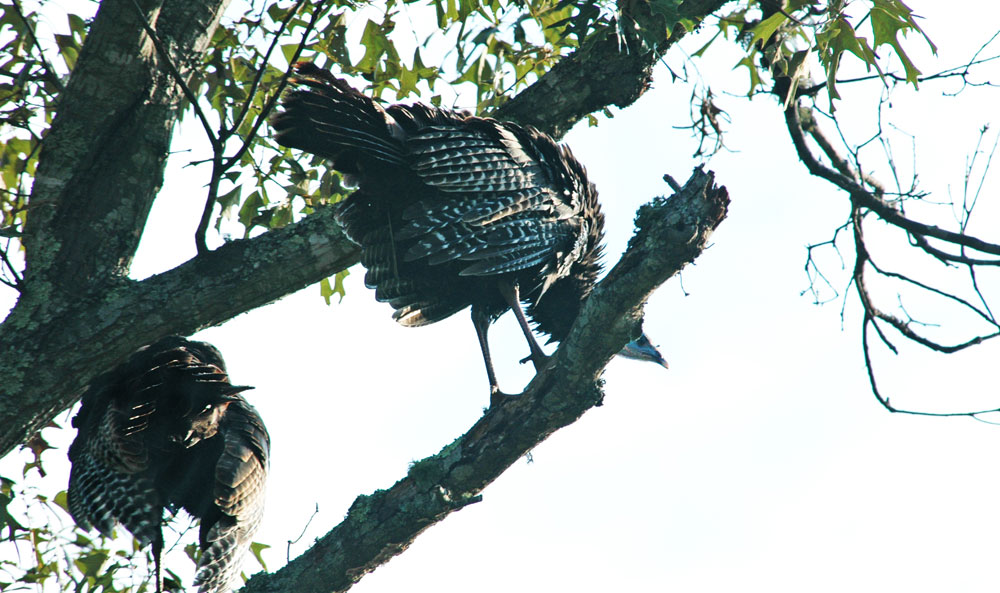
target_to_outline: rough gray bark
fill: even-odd
[[[556,351],[549,367],[534,379],[522,395],[492,407],[469,431],[437,454],[413,464],[408,474],[389,489],[357,497],[345,520],[299,557],[273,574],[260,573],[249,580],[242,593],[274,593],[286,591],[335,592],[345,591],[366,574],[405,550],[422,531],[459,509],[479,500],[479,493],[522,456],[558,429],[572,423],[603,399],[600,378],[608,361],[636,334],[645,300],[657,287],[697,257],[707,245],[712,232],[725,217],[729,201],[726,189],[714,186],[712,174],[697,169],[683,189],[669,200],[658,199],[639,211],[639,227],[625,254],[587,301],[569,336]]]
[[[5,454],[74,402],[85,377],[110,367],[112,363],[155,333],[156,320],[146,320],[133,327],[137,335],[116,343],[100,328],[116,324],[112,318],[98,316],[102,303],[119,302],[119,308],[134,304],[141,295],[138,285],[123,279],[162,181],[171,133],[179,115],[180,88],[160,68],[151,40],[142,31],[140,17],[151,23],[180,64],[195,64],[208,43],[229,0],[143,0],[104,0],[99,9],[66,89],[60,98],[58,114],[46,136],[31,197],[31,211],[23,239],[26,261],[24,292],[0,329],[0,455]],[[191,69],[183,68],[180,73],[189,78]],[[189,288],[175,294],[183,299]]]

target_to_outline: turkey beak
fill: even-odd
[[[627,344],[618,354],[623,357],[633,359],[653,362],[668,370],[668,364],[656,347],[654,347],[644,332],[640,337]]]
[[[241,392],[254,389],[254,386],[234,386],[230,385],[225,388],[222,394],[222,399],[225,401],[236,401],[242,398],[234,397]]]

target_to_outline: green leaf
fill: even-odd
[[[692,53],[692,57],[701,57],[713,43],[722,33],[722,31],[718,31],[700,48],[696,51]]]
[[[888,45],[892,47],[903,65],[907,81],[917,88],[920,71],[913,63],[903,49],[898,37],[899,32],[905,35],[912,30],[921,34],[930,46],[932,52],[936,54],[936,47],[917,24],[913,17],[911,9],[898,0],[874,0],[874,6],[870,12],[871,22],[874,36],[873,45],[876,50],[883,45]]]
[[[842,54],[846,51],[854,55],[867,65],[869,72],[873,67],[884,80],[884,75],[877,62],[876,55],[864,37],[858,37],[854,28],[845,18],[838,18],[829,22],[827,26],[816,35],[817,46],[821,63],[824,67],[827,78],[827,88],[831,103],[831,109],[833,109],[833,100],[841,97],[836,88],[836,78]]]
[[[748,93],[748,97],[752,97],[758,88],[762,86],[762,81],[760,77],[759,72],[754,62],[754,58],[757,52],[753,51],[748,55],[746,56],[738,62],[734,69],[744,66],[748,68],[750,79],[750,85]]]
[[[682,20],[679,9],[684,0],[650,0],[649,5],[650,10],[653,15],[661,15],[665,18],[668,34],[673,27]]]
[[[266,573],[268,570],[266,563],[262,556],[262,551],[271,548],[270,545],[258,542],[252,542],[250,546],[251,553]]]
[[[330,278],[325,278],[320,283],[320,292],[327,305],[331,304],[331,297],[335,294],[339,295],[338,303],[340,303],[346,295],[346,291],[343,282],[345,278],[349,275],[349,270],[343,270],[334,276],[334,283],[331,287]]]
[[[69,513],[68,501],[67,494],[67,490],[60,490],[53,498],[53,502],[61,508],[65,512]]]
[[[756,46],[759,41],[760,43],[759,47],[763,47],[770,39],[781,25],[785,23],[788,19],[783,13],[777,12],[759,23],[751,29],[752,37],[751,46]]]
[[[365,48],[365,54],[355,67],[358,71],[372,73],[376,72],[383,57],[388,55],[387,59],[398,63],[399,59],[393,42],[389,39],[388,34],[392,29],[391,22],[379,24],[369,19],[362,35],[361,43]]]
[[[286,62],[290,64],[294,57],[295,53],[298,48],[298,43],[293,43],[289,44],[283,44],[279,47]]]
[[[286,203],[274,209],[269,224],[270,228],[281,228],[291,223],[293,219],[293,212],[290,203]]]
[[[244,225],[247,234],[255,224],[259,210],[266,205],[259,190],[253,192],[244,202],[240,209],[238,218],[240,223]]]
[[[85,20],[81,17],[79,15],[70,13],[68,16],[68,24],[71,31],[82,42],[86,35],[87,31],[87,26]]]
[[[7,540],[15,540],[15,531],[26,531],[26,528],[15,519],[8,510],[8,506],[13,501],[13,496],[8,494],[0,494],[0,534],[5,527],[8,531]]]
[[[74,564],[84,576],[91,576],[95,577],[101,575],[101,570],[109,558],[109,553],[105,550],[99,550],[88,554],[84,554],[74,560]]]
[[[216,201],[221,207],[219,215],[216,221],[215,228],[217,231],[221,229],[222,220],[230,218],[232,207],[239,203],[242,191],[242,185],[236,185],[231,190],[220,196],[217,196]]]

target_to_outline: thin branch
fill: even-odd
[[[8,240],[8,244],[4,249],[0,249],[0,259],[12,277],[14,282],[12,283],[4,279],[0,279],[4,284],[19,291],[19,292],[23,290],[23,278],[19,275],[18,271],[9,258],[7,254],[7,250],[9,247],[10,243]]]
[[[239,162],[256,137],[261,126],[267,119],[280,97],[292,73],[291,66],[283,75],[274,91],[258,115],[251,129],[243,139],[241,146],[233,156],[226,159],[223,155],[224,143],[231,131],[220,129],[220,141],[218,145],[213,144],[213,165],[208,194],[195,235],[196,247],[199,254],[209,252],[206,237],[214,206],[217,200],[219,183],[223,174]],[[290,65],[297,61],[319,19],[326,11],[329,0],[323,0],[314,9],[312,16],[290,61]],[[267,67],[267,59],[271,52],[270,48],[261,65],[251,93],[257,92],[255,87],[259,78]],[[304,2],[304,0],[299,3],[282,24],[282,29]],[[277,42],[281,32],[280,29],[272,43],[272,49]],[[244,115],[242,114],[233,125],[234,131]],[[254,96],[250,94],[245,105],[249,105]]]
[[[889,412],[911,415],[937,417],[958,417],[963,416],[976,418],[980,415],[998,412],[1000,408],[987,409],[969,412],[961,412],[941,413],[918,411],[899,408],[892,405],[889,398],[882,395],[878,387],[876,379],[868,341],[868,326],[873,325],[878,329],[873,318],[866,314],[863,322],[862,333],[862,347],[869,383],[878,402]]]
[[[833,238],[823,242],[807,245],[807,257],[804,266],[804,270],[809,280],[809,288],[803,291],[799,294],[804,295],[807,291],[812,294],[814,304],[824,304],[833,300],[839,296],[839,292],[820,269],[813,255],[813,251],[822,247],[830,246],[840,258],[841,266],[842,270],[845,266],[845,262],[837,244],[839,234],[847,229],[849,222],[846,222],[834,230]],[[816,288],[816,282],[817,278],[823,281],[834,294],[834,296],[826,300],[820,300],[820,292]]]
[[[962,65],[949,68],[933,74],[917,77],[918,83],[942,79],[960,77],[963,81],[963,86],[996,86],[990,82],[980,83],[970,83],[966,80],[971,73],[970,68],[1000,59],[1000,55],[981,59],[978,57],[1000,34],[999,30],[975,52],[970,61]],[[907,78],[892,72],[884,72],[884,73],[844,79],[837,79],[835,84],[847,84],[866,81],[890,79],[896,82],[910,82]],[[813,96],[828,85],[827,80],[798,90],[797,97]]]
[[[58,94],[62,94],[65,88],[57,73],[47,59],[35,32],[24,14],[19,0],[12,0],[12,5],[17,15],[24,25],[27,32],[31,39],[33,45],[34,45],[46,74],[45,79],[52,83],[56,88]]]
[[[910,233],[910,237],[913,244],[925,252],[946,264],[951,264],[955,263],[969,265],[1000,266],[1000,260],[976,258],[969,257],[962,255],[955,255],[944,251],[932,246],[925,236],[915,233]],[[961,251],[964,253],[964,246]]]
[[[247,93],[247,98],[230,128],[220,130],[220,138],[224,142],[236,132],[248,113],[255,97],[259,85],[267,68],[268,63],[284,32],[290,22],[298,13],[307,0],[298,0],[294,8],[289,11],[281,23],[261,61],[261,67],[258,69]],[[303,37],[303,41],[307,37],[312,27],[309,27]],[[317,6],[316,11],[321,7]]]
[[[958,245],[962,245],[981,252],[1000,255],[1000,245],[984,241],[974,237],[950,231],[915,221],[906,217],[893,205],[878,197],[863,187],[854,179],[819,162],[812,153],[805,141],[799,106],[793,103],[785,112],[786,125],[798,155],[811,174],[826,180],[849,193],[852,200],[875,213],[886,222],[907,231],[912,234],[935,238]]]
[[[971,310],[986,321],[991,324],[1000,328],[991,315],[979,309],[971,303],[962,298],[944,291],[915,280],[904,274],[888,271],[881,268],[869,257],[868,262],[877,273],[887,277],[897,279],[956,302]]]
[[[319,506],[316,502],[315,508],[298,536],[293,540],[287,540],[286,557],[286,562],[291,561],[291,550],[292,546],[298,543],[305,536],[306,532],[313,521],[319,513]]]
[[[260,127],[267,119],[280,97],[292,74],[292,68],[288,69],[281,78],[274,92],[262,109],[240,149],[225,162],[223,171],[227,170],[239,161],[250,145],[250,139],[255,137]],[[321,16],[329,2],[329,0],[323,0],[315,10],[309,24],[307,26],[300,42],[292,56],[291,64],[297,62],[307,43],[308,38]]]
[[[207,195],[201,216],[195,234],[196,249],[198,254],[203,254],[209,252],[207,244],[207,232],[213,210],[218,198],[218,190],[223,174],[226,170],[222,162],[223,156],[221,147],[213,146],[212,169],[209,182]]]

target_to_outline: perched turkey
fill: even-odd
[[[505,311],[512,308],[527,340],[535,369],[542,369],[547,357],[534,339],[528,318],[554,341],[564,340],[599,275],[604,221],[593,184],[571,152],[533,128],[419,104],[382,107],[343,81],[310,63],[298,63],[294,89],[283,99],[283,110],[272,119],[277,143],[325,157],[358,189],[339,206],[338,217],[348,236],[360,245],[366,285],[376,290],[376,299],[394,307],[394,319],[405,326],[421,326],[444,319],[470,306],[495,402],[499,390],[487,341],[488,327]],[[667,364],[645,336],[623,349],[622,355]],[[527,319],[520,303],[527,303]]]
[[[172,336],[140,349],[114,369],[93,379],[83,395],[81,408],[72,423],[79,431],[68,453],[72,464],[68,494],[69,510],[79,526],[109,535],[119,522],[144,546],[153,545],[157,586],[160,591],[160,561],[164,508],[173,512],[181,508],[200,520],[200,559],[194,583],[202,593],[226,592],[238,584],[242,561],[262,517],[265,485],[268,469],[269,435],[258,413],[239,393],[252,388],[231,385],[220,352],[209,344]]]

